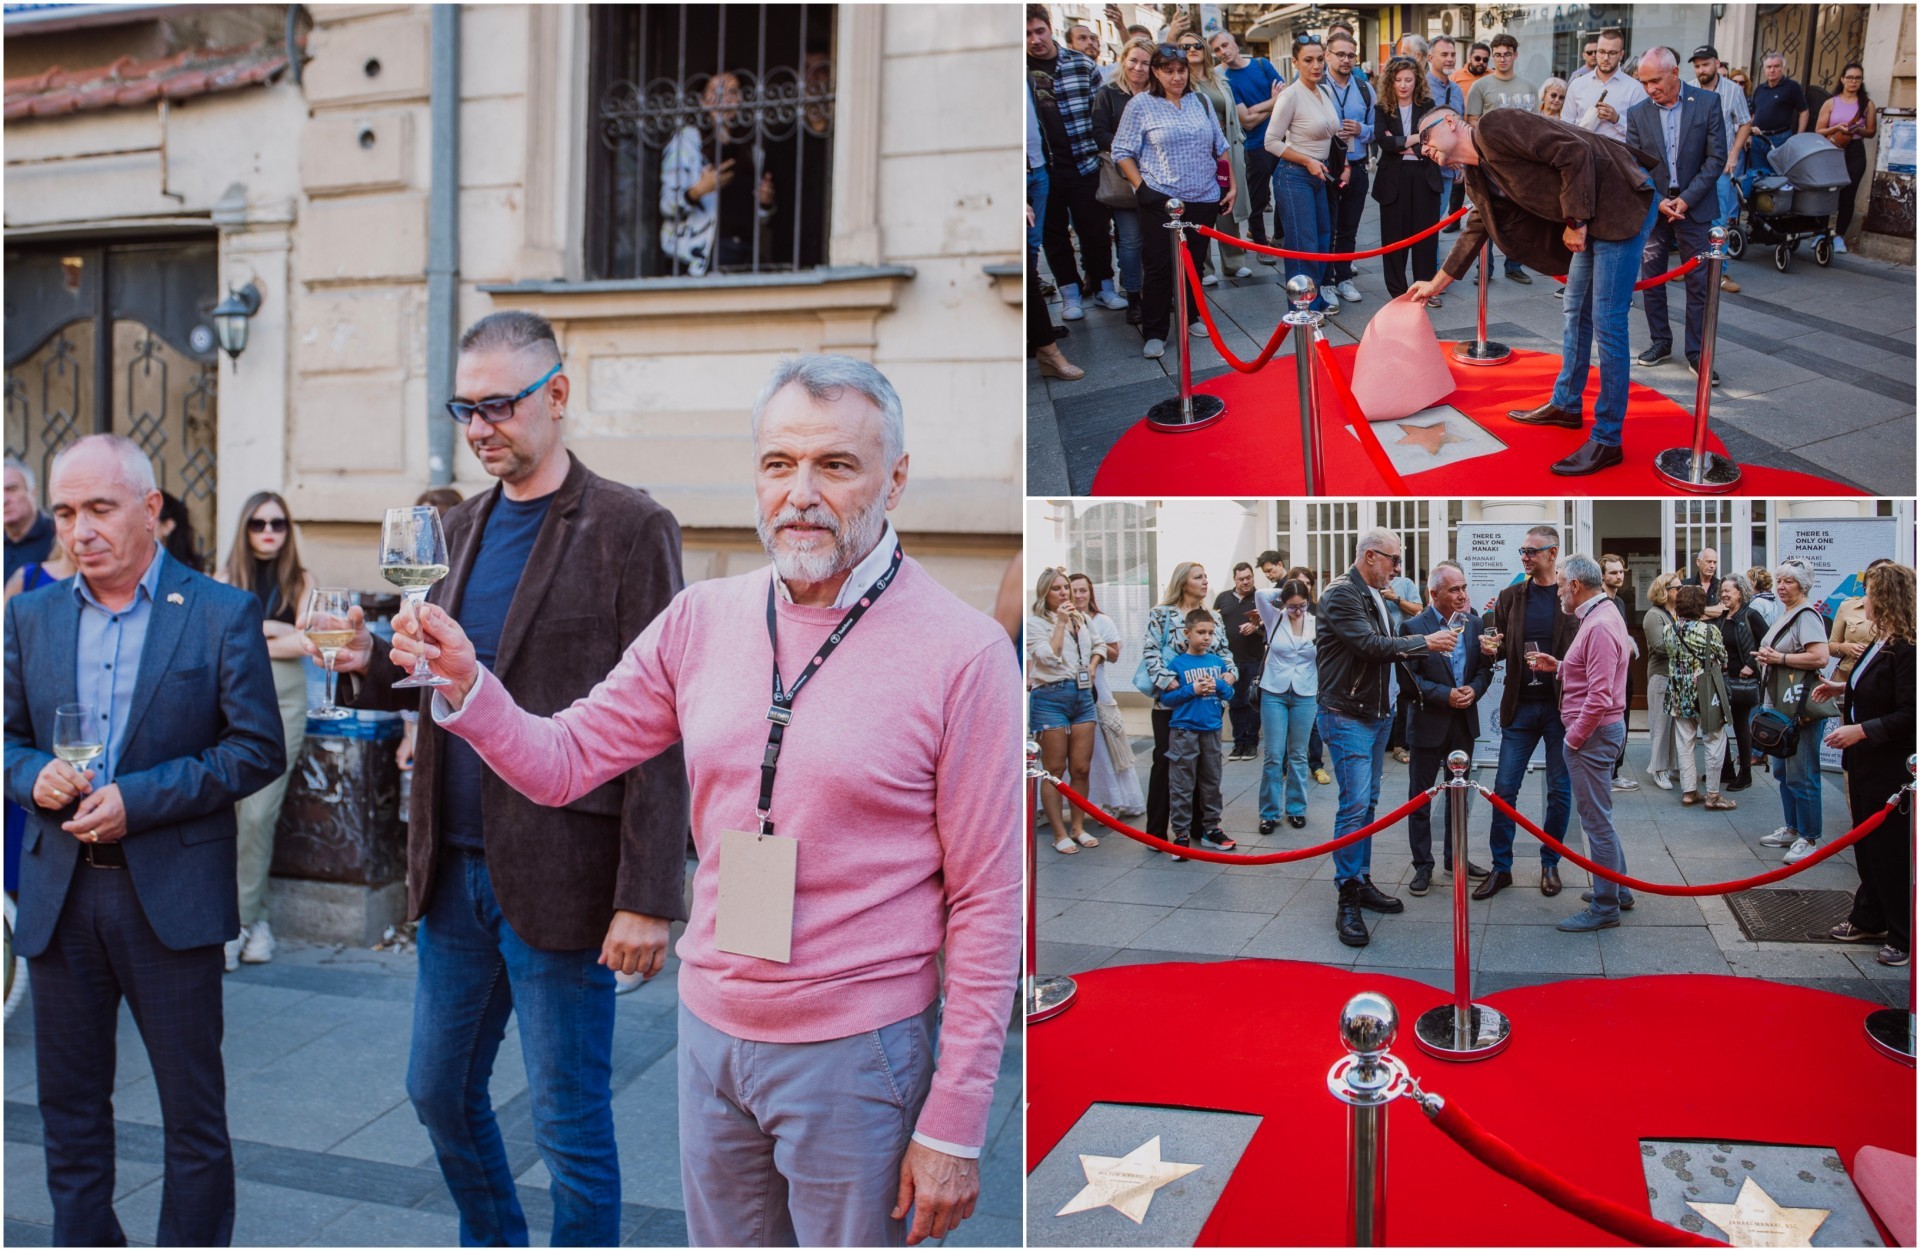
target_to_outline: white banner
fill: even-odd
[[[1519,550],[1534,522],[1463,522],[1456,528],[1455,559],[1462,567],[1467,581],[1470,605],[1485,618],[1498,592],[1525,578]],[[1474,747],[1475,765],[1497,765],[1500,747],[1499,711],[1504,692],[1504,664],[1495,668],[1491,684],[1479,703],[1481,734]],[[1536,749],[1530,766],[1544,769],[1544,743]]]
[[[1796,558],[1807,561],[1814,570],[1815,584],[1812,597],[1830,619],[1843,600],[1864,594],[1863,574],[1867,563],[1882,556],[1891,556],[1896,550],[1899,523],[1892,517],[1833,519],[1781,519],[1777,524],[1777,560]],[[1840,751],[1822,744],[1821,765],[1827,772],[1840,770]]]

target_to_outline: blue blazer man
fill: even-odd
[[[1728,140],[1718,94],[1678,81],[1677,70],[1671,70],[1647,86],[1650,97],[1627,110],[1628,143],[1661,158],[1649,172],[1661,203],[1642,255],[1642,278],[1655,277],[1669,269],[1669,251],[1678,246],[1677,265],[1707,249],[1713,219],[1718,213],[1717,182],[1726,165]],[[1672,334],[1668,319],[1666,285],[1661,283],[1643,292],[1652,345],[1638,360],[1651,366],[1671,353]],[[1697,368],[1707,296],[1706,266],[1687,275],[1686,357]],[[1684,202],[1685,216],[1670,219],[1664,206],[1674,199]],[[1678,95],[1677,117],[1669,117],[1658,101],[1674,99]]]
[[[234,1220],[234,1174],[225,1116],[221,944],[238,933],[234,802],[266,785],[288,767],[257,598],[186,569],[155,545],[150,613],[112,779],[124,802],[126,835],[116,842],[84,842],[61,827],[75,818],[75,805],[49,810],[34,801],[35,782],[51,760],[56,707],[77,701],[82,601],[75,577],[14,598],[5,607],[5,792],[28,813],[22,848],[16,946],[30,961],[40,1102],[56,1245],[126,1245],[114,1207],[113,1055],[119,1002],[127,999],[148,1051],[167,1121],[159,1245],[227,1245]]]
[[[1480,616],[1469,607],[1461,645],[1465,650],[1462,681],[1454,680],[1451,656],[1428,652],[1406,663],[1415,687],[1408,734],[1410,752],[1409,799],[1424,791],[1438,779],[1445,780],[1444,759],[1452,750],[1472,751],[1480,729],[1478,703],[1491,684],[1495,661],[1483,654],[1479,641],[1485,627]],[[1411,894],[1424,895],[1434,868],[1430,832],[1432,805],[1424,806],[1408,817],[1408,834],[1416,875],[1408,887]],[[1402,634],[1423,636],[1448,628],[1447,619],[1432,604],[1402,624]],[[1464,708],[1452,707],[1449,695],[1458,685],[1472,688],[1475,701]],[[1453,830],[1447,828],[1442,861],[1451,866]]]

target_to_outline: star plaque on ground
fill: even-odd
[[[1441,404],[1395,420],[1372,422],[1372,430],[1396,471],[1404,476],[1504,451],[1505,443],[1452,405]],[[1348,437],[1358,437],[1349,426]]]
[[[1885,1245],[1839,1153],[1830,1147],[1752,1142],[1677,1139],[1643,1140],[1639,1144],[1650,1210],[1656,1218],[1702,1236],[1722,1240],[1736,1247],[1877,1247]]]
[[[1247,1113],[1155,1105],[1094,1102],[1027,1175],[1027,1245],[1034,1247],[1182,1247],[1195,1243],[1263,1120]]]
[[[1831,1214],[1827,1209],[1781,1207],[1749,1176],[1744,1179],[1737,1198],[1730,1204],[1714,1204],[1689,1201],[1687,1205],[1725,1232],[1732,1246],[1751,1247],[1811,1247],[1813,1235]]]
[[[1162,1187],[1200,1169],[1203,1165],[1163,1161],[1161,1157],[1161,1138],[1157,1136],[1122,1157],[1099,1156],[1082,1154],[1079,1158],[1088,1184],[1055,1215],[1064,1216],[1109,1206],[1139,1224],[1143,1224],[1154,1194]]]

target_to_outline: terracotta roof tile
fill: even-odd
[[[283,44],[265,40],[246,47],[188,50],[166,58],[143,62],[124,55],[110,64],[72,71],[57,65],[35,75],[5,80],[5,120],[61,116],[83,111],[148,104],[157,99],[180,100],[270,82],[288,67]]]

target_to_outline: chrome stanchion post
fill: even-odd
[[[1178,199],[1170,199],[1167,206],[1172,219],[1164,225],[1173,235],[1173,253],[1175,320],[1172,331],[1178,341],[1179,395],[1155,404],[1150,409],[1146,419],[1150,427],[1171,432],[1182,432],[1207,427],[1224,415],[1226,404],[1219,396],[1195,395],[1192,389],[1188,322],[1191,299],[1205,299],[1204,293],[1189,289],[1182,255],[1186,247],[1186,230],[1193,228],[1183,220],[1184,202]]]
[[[1710,247],[1702,256],[1707,268],[1707,301],[1703,319],[1701,348],[1695,402],[1695,422],[1691,448],[1669,448],[1656,456],[1654,466],[1657,476],[1671,487],[1692,493],[1717,495],[1736,489],[1742,472],[1732,457],[1706,449],[1711,397],[1712,367],[1716,342],[1721,273],[1725,257],[1726,229],[1716,226],[1709,231]]]
[[[1896,1008],[1878,1009],[1867,1016],[1865,1026],[1869,1041],[1876,1050],[1911,1067],[1915,1065],[1915,991],[1920,988],[1910,953],[1909,1006],[1904,1012]],[[1920,865],[1915,862],[1916,821],[1920,821],[1920,801],[1916,794],[1916,783],[1911,781],[1905,790],[1909,812],[1910,856],[1910,879],[1909,946],[1913,943],[1914,908],[1920,901],[1913,874]],[[1909,756],[1909,776],[1915,773],[1916,757]]]
[[[1496,365],[1508,361],[1512,354],[1506,344],[1487,340],[1487,304],[1490,273],[1490,236],[1483,241],[1478,260],[1477,337],[1475,342],[1455,344],[1454,357],[1465,364],[1482,365]]]
[[[1301,429],[1301,452],[1306,494],[1321,495],[1325,493],[1323,477],[1324,467],[1317,414],[1313,365],[1313,349],[1316,333],[1324,320],[1324,314],[1309,308],[1318,293],[1312,277],[1297,274],[1286,283],[1292,310],[1281,319],[1291,326],[1298,372],[1298,394]]]
[[[1336,1062],[1327,1076],[1330,1093],[1350,1107],[1348,1139],[1348,1247],[1374,1247],[1386,1245],[1387,1106],[1411,1087],[1405,1064],[1388,1053],[1397,1031],[1397,1010],[1383,994],[1363,992],[1351,998],[1342,1010],[1339,1031],[1349,1054]]]
[[[1470,759],[1465,751],[1452,751],[1446,761],[1451,778],[1442,786],[1448,797],[1448,826],[1452,843],[1454,946],[1454,1000],[1427,1010],[1415,1020],[1415,1041],[1422,1051],[1439,1059],[1464,1061],[1488,1058],[1504,1050],[1510,1040],[1511,1022],[1501,1011],[1472,1002],[1468,881],[1468,802],[1472,787],[1466,776]]]
[[[1058,1015],[1071,1006],[1077,993],[1077,987],[1071,976],[1039,976],[1037,972],[1037,904],[1035,883],[1037,875],[1035,812],[1039,805],[1038,785],[1042,774],[1038,764],[1039,748],[1037,741],[1030,739],[1025,743],[1026,763],[1026,948],[1023,984],[1026,1024],[1030,1026]]]

